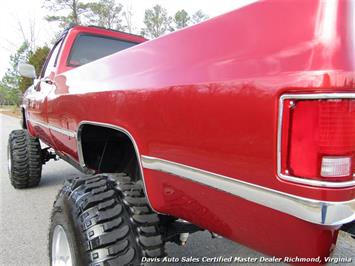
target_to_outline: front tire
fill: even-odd
[[[49,252],[50,262],[52,266],[60,265],[71,257],[75,266],[84,265],[141,265],[142,257],[164,257],[164,245],[159,230],[159,216],[151,210],[146,201],[141,183],[132,181],[126,174],[113,174],[107,175],[101,174],[90,177],[81,177],[67,181],[57,197],[52,214],[49,236]],[[62,256],[65,252],[56,251],[55,244],[55,231],[60,226],[66,233],[71,255]]]
[[[7,151],[8,161],[8,171],[11,183],[14,188],[20,189],[34,187],[38,185],[40,181],[41,177],[42,167],[42,152],[39,140],[28,135],[28,131],[23,129],[21,130],[15,130],[10,133],[9,138]]]

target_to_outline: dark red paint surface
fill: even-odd
[[[41,91],[27,98],[38,103],[36,107],[27,106],[27,115],[60,128],[76,131],[79,123],[84,120],[107,123],[123,127],[132,134],[142,155],[152,156],[176,162],[302,197],[331,201],[352,200],[355,196],[355,187],[330,189],[300,185],[280,180],[277,176],[276,169],[278,103],[280,95],[284,93],[355,92],[355,45],[350,1],[302,1],[271,1],[259,2],[202,23],[142,44],[74,69],[65,65],[70,48],[78,32],[95,30],[80,27],[72,29],[63,45],[57,70],[53,69],[53,78],[55,85],[42,85]],[[223,192],[155,171],[143,170],[151,204],[157,211],[181,217],[236,241],[267,253],[279,256],[328,256],[337,235],[336,228],[323,227],[305,222],[285,214],[246,201]],[[54,131],[37,127],[30,132],[39,136],[58,150],[78,161],[76,140]]]

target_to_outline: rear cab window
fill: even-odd
[[[71,49],[70,54],[67,61],[67,66],[77,67],[89,63],[98,59],[139,44],[140,43],[131,42],[127,41],[104,36],[95,35],[91,34],[79,34],[76,38],[74,43]]]

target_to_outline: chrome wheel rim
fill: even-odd
[[[57,225],[54,229],[52,241],[52,259],[51,257],[52,266],[72,266],[72,256],[68,239],[63,227],[61,225]]]
[[[12,162],[10,148],[10,147],[8,144],[7,151],[7,157],[8,169],[8,173],[11,178]]]

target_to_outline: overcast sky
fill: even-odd
[[[19,29],[19,24],[21,24],[28,39],[29,33],[29,24],[34,22],[35,34],[37,47],[49,42],[53,37],[54,33],[58,31],[58,23],[47,23],[44,19],[48,12],[43,6],[44,0],[8,0],[1,3],[0,16],[0,80],[3,75],[9,66],[8,64],[10,55],[16,52],[23,39],[22,35]],[[160,4],[168,10],[169,15],[173,15],[177,10],[185,9],[190,15],[201,8],[209,17],[214,17],[255,1],[256,0],[216,0],[212,1],[200,0],[115,0],[125,6],[131,5],[133,13],[133,23],[139,30],[143,25],[144,10],[150,8],[156,4]],[[90,2],[86,0],[82,2]]]

